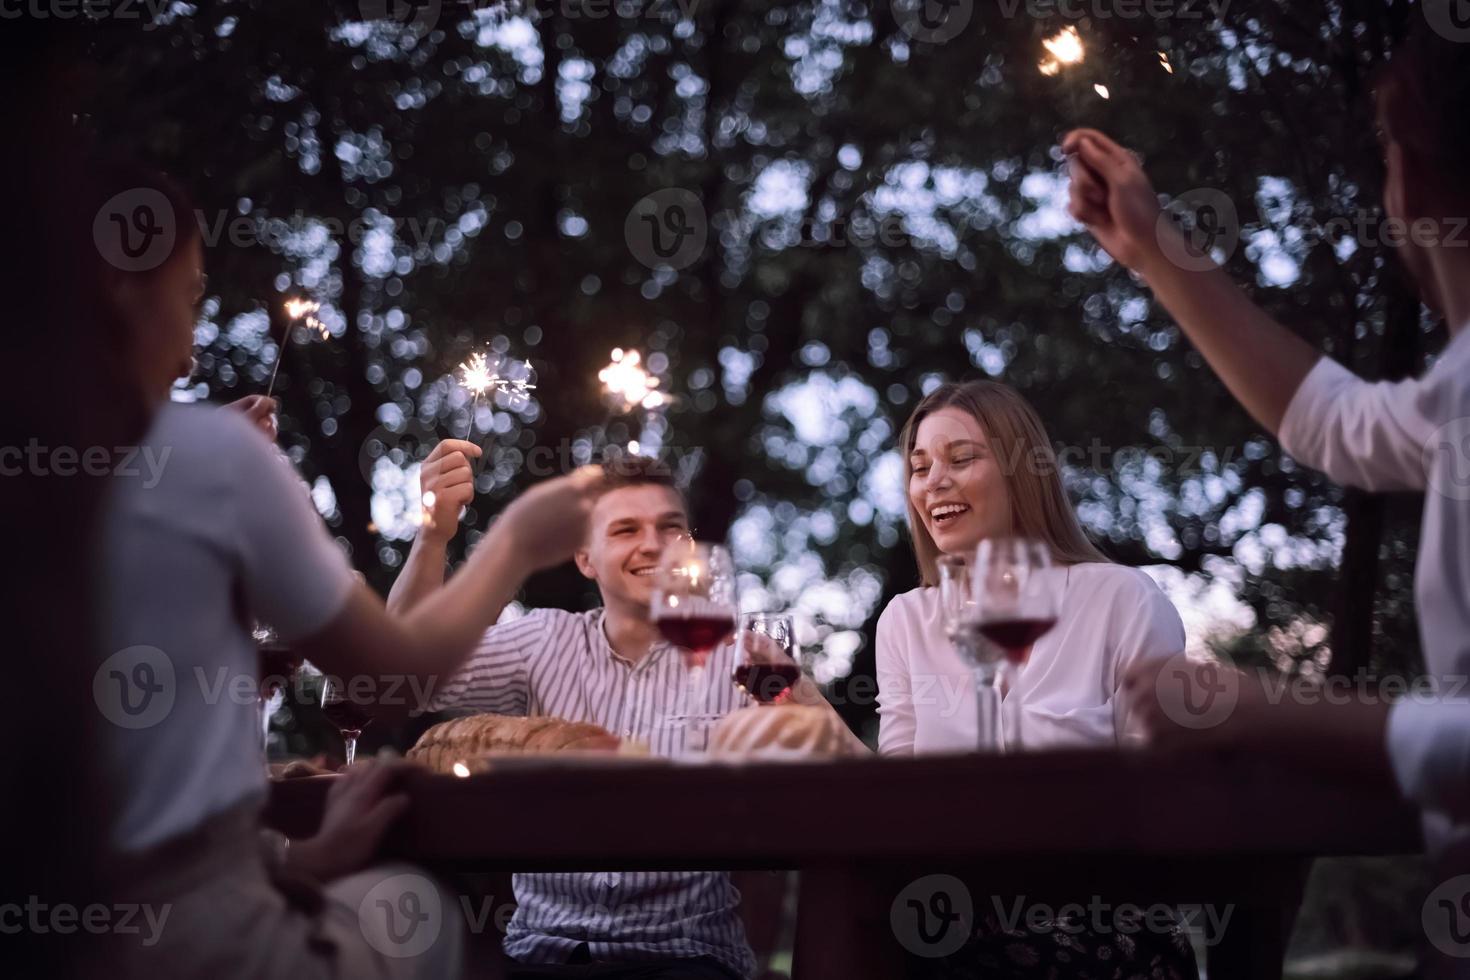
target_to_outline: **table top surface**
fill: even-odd
[[[465,862],[524,868],[813,866],[847,861],[892,862],[1057,858],[1147,858],[1218,859],[1402,853],[1419,849],[1417,813],[1388,783],[1284,763],[1256,754],[1067,750],[1003,756],[980,755],[692,765],[653,760],[584,766],[518,764],[460,779],[405,766],[397,785],[413,802],[390,836],[389,849],[399,856],[427,862]],[[274,782],[265,820],[294,836],[314,833],[331,776]]]

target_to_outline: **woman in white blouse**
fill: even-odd
[[[969,555],[982,539],[1013,534],[1042,540],[1050,547],[1060,588],[1058,621],[1053,629],[1035,642],[1009,690],[1002,690],[1002,730],[1019,733],[1026,748],[1118,745],[1132,728],[1119,694],[1130,665],[1151,658],[1167,658],[1183,651],[1184,633],[1177,611],[1154,583],[1140,571],[1110,563],[1087,538],[1067,500],[1046,432],[1032,407],[1013,389],[991,381],[941,385],[920,402],[899,436],[907,483],[909,524],[922,586],[892,599],[878,620],[877,647],[881,755],[974,751],[979,741],[973,673],[946,637],[941,616],[936,562],[939,555]],[[1037,931],[977,922],[977,938],[939,968],[942,975],[1019,976],[1090,976],[1106,962],[1108,976],[1195,977],[1194,957],[1181,933],[1094,931],[1078,922]]]
[[[1046,432],[1031,406],[1013,390],[993,381],[941,385],[919,404],[900,435],[907,484],[909,524],[922,586],[890,601],[876,627],[880,726],[879,751],[886,756],[975,749],[978,737],[973,672],[946,637],[941,616],[936,561],[940,554],[969,555],[984,538],[1015,534],[1038,539],[1050,546],[1060,589],[1057,626],[1035,642],[1011,689],[1002,692],[1003,730],[1019,732],[1026,748],[1117,745],[1131,727],[1118,694],[1128,667],[1144,658],[1167,658],[1184,650],[1184,632],[1177,611],[1150,578],[1140,571],[1109,562],[1087,538],[1067,500]]]

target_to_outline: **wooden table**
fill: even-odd
[[[1211,977],[1277,977],[1309,860],[1315,856],[1402,853],[1420,848],[1416,814],[1388,784],[1369,785],[1256,757],[1146,752],[1066,751],[1007,756],[963,756],[732,765],[621,764],[595,769],[524,768],[458,778],[406,770],[401,785],[414,802],[387,842],[392,856],[458,870],[622,870],[676,868],[797,868],[802,872],[795,969],[798,978],[901,976],[900,918],[908,914],[894,898],[918,877],[942,872],[964,880],[976,907],[990,908],[991,896],[1052,906],[1100,895],[1109,903],[1208,903],[1232,916],[1209,956]],[[266,820],[293,836],[314,833],[329,777],[282,782],[274,786]]]

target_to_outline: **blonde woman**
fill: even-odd
[[[1059,615],[1055,627],[1035,642],[1009,689],[1002,691],[1002,730],[1019,733],[1026,748],[1117,746],[1133,728],[1119,695],[1129,666],[1148,658],[1167,658],[1184,650],[1184,632],[1176,609],[1143,572],[1112,563],[1087,539],[1065,494],[1049,439],[1034,409],[1013,389],[993,381],[941,385],[920,402],[899,435],[907,486],[909,526],[922,586],[892,599],[878,620],[877,647],[881,755],[901,755],[974,750],[979,736],[973,672],[945,636],[939,599],[937,560],[940,555],[969,555],[982,539],[1011,535],[1038,539],[1050,546],[1059,590]],[[997,976],[1055,976],[1195,977],[1192,953],[1180,933],[1101,931],[1064,923],[1040,932],[979,922],[976,941],[941,967],[942,974]]]

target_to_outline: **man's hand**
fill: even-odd
[[[509,535],[517,556],[534,572],[553,567],[569,559],[577,548],[585,543],[588,522],[593,506],[605,487],[605,473],[601,466],[589,465],[580,468],[569,475],[546,481],[527,490],[508,505],[496,522],[496,528]]]
[[[1149,268],[1164,257],[1159,235],[1174,235],[1183,237],[1172,222],[1161,220],[1162,213],[1155,190],[1134,155],[1100,132],[1092,129],[1078,129],[1066,135],[1061,147],[1070,157],[1071,186],[1069,211],[1074,218],[1084,224],[1106,251],[1119,263],[1146,276]]]
[[[274,399],[260,395],[251,395],[230,403],[225,407],[241,412],[249,422],[265,434],[268,439],[274,442],[278,436],[275,415],[279,405]]]
[[[470,461],[483,455],[481,448],[468,440],[444,439],[436,445],[420,468],[421,494],[426,501],[432,492],[432,506],[424,505],[425,520],[420,532],[422,536],[438,543],[447,543],[456,533],[461,512],[474,499],[474,474]]]
[[[287,853],[287,863],[325,883],[367,867],[375,856],[387,829],[408,808],[409,798],[403,794],[388,795],[387,790],[394,771],[392,767],[368,761],[350,767],[337,776],[328,792],[321,826],[315,837],[292,843]]]

